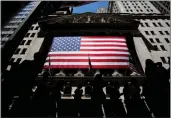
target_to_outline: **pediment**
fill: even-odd
[[[125,17],[118,14],[102,14],[87,12],[88,13],[77,14],[67,15],[59,16],[55,18],[50,18],[46,20],[40,21],[41,22],[46,22],[48,24],[59,24],[74,23],[131,23],[138,22],[133,19],[129,18],[129,17],[128,15],[125,19]]]
[[[66,30],[83,29],[123,29],[123,30],[127,29],[132,30],[136,30],[138,29],[139,21],[135,21],[133,18],[128,15],[123,16],[118,14],[107,14],[89,13],[84,13],[80,14],[64,15],[59,16],[51,17],[50,17],[44,20],[40,21],[39,20],[39,25],[42,31],[49,30]]]

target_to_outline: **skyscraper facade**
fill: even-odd
[[[166,14],[170,14],[170,1],[151,1],[151,2],[161,13]]]
[[[110,13],[123,13],[138,14],[150,14],[161,13],[148,1],[110,1],[109,4],[108,9]]]
[[[1,43],[1,47],[5,46],[4,45],[7,41],[12,39],[12,35],[13,37],[14,35],[18,30],[19,29],[21,28],[29,17],[37,6],[38,6],[40,2],[32,2],[30,3],[20,10],[21,11],[17,13],[13,18],[9,20],[9,22],[4,25],[2,29],[1,38],[2,36]]]
[[[145,70],[145,61],[147,58],[151,59],[155,62],[162,62],[162,63],[165,68],[169,68],[168,61],[170,57],[170,21],[169,17],[167,18],[164,16],[169,16],[168,13],[164,12],[163,13],[160,9],[162,5],[161,6],[162,2],[164,4],[163,7],[165,6],[165,11],[167,8],[167,12],[170,8],[170,1],[161,2],[157,1],[110,1],[108,11],[111,13],[128,13],[128,14],[136,16],[137,14],[137,18],[134,19],[141,22],[138,28],[139,31],[145,39],[143,40],[146,40],[155,48],[151,50],[146,50],[148,46],[145,45],[141,47],[144,51],[143,53],[142,50],[138,47],[145,41],[141,42],[140,40],[135,40],[135,47],[137,47],[137,52],[141,61],[141,64]],[[153,4],[159,4],[160,2],[160,7],[155,7],[157,6]],[[137,38],[139,37],[134,37]],[[141,54],[144,53],[143,55]]]

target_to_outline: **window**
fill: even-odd
[[[30,45],[31,41],[32,40],[28,40],[26,44],[26,45]]]
[[[163,35],[165,34],[161,31],[158,32],[162,35]]]
[[[31,26],[30,30],[33,30],[34,28],[34,26]]]
[[[29,37],[30,33],[28,33],[24,36],[26,37]]]
[[[32,33],[30,37],[34,37],[35,35],[35,33]]]
[[[167,63],[164,57],[160,57],[163,63]]]
[[[35,30],[38,30],[39,28],[40,27],[36,26]]]
[[[20,45],[24,45],[26,40],[22,40],[22,43],[21,41]]]
[[[147,24],[149,23],[145,23],[147,27],[151,27]]]
[[[21,54],[25,54],[25,53],[27,49],[25,48],[24,48],[21,53]]]
[[[151,43],[155,43],[153,39],[151,38],[149,38],[149,39]]]
[[[157,43],[161,43],[159,39],[160,38],[155,38],[157,42]]]
[[[164,38],[167,43],[171,43],[170,42],[168,38]]]
[[[170,25],[167,21],[166,23],[169,28],[170,26]]]
[[[141,27],[144,27],[143,23],[140,23]]]
[[[157,23],[153,23],[154,26],[157,27],[159,27],[155,24]]]
[[[147,11],[148,12],[149,12],[148,8]]]
[[[19,63],[20,63],[21,59],[22,58],[18,58],[16,62]]]
[[[168,35],[169,35],[171,34],[167,31],[164,32]]]
[[[147,31],[145,31],[146,35],[149,35],[149,32]]]
[[[146,8],[146,6],[143,7]]]
[[[159,22],[158,23],[160,27],[162,27],[164,26]]]
[[[154,31],[150,31],[152,35],[155,35]]]
[[[170,59],[170,57],[168,57],[168,62]]]
[[[20,48],[19,48],[13,53],[15,54],[19,54],[20,50]]]
[[[161,49],[164,51],[166,51],[165,47],[162,45],[160,45]]]
[[[152,12],[153,12],[152,8],[151,11]]]
[[[154,49],[157,51],[159,51],[158,47],[156,46],[158,45],[153,45]]]
[[[14,62],[15,58],[12,58],[10,61],[11,64]]]

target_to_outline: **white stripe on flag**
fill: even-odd
[[[87,53],[92,54],[129,54],[129,52],[115,51],[67,51],[69,52],[64,51],[61,51],[57,52],[49,52],[49,54],[89,54]]]
[[[128,50],[128,48],[126,47],[118,47],[120,46],[116,47],[117,46],[109,47],[102,47],[104,46],[98,47],[92,47],[94,46],[91,47],[81,46],[80,50],[81,49],[119,49]]]
[[[110,44],[115,45],[126,45],[126,43],[122,43],[110,42],[81,42],[81,45],[102,45],[107,44],[112,45]]]
[[[129,60],[129,58],[128,57],[114,56],[89,56],[91,59],[120,59]],[[52,57],[49,59],[88,59],[88,56],[50,56]],[[49,58],[45,59],[48,60],[48,59]]]
[[[102,41],[106,40],[117,41],[127,41],[125,39],[113,38],[82,38],[81,41]]]
[[[89,65],[88,60],[86,61],[88,62],[51,62],[51,65]],[[127,62],[91,62],[92,65],[129,65],[129,63]],[[46,63],[44,64],[48,66],[49,65],[47,61]]]

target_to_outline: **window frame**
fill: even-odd
[[[20,54],[26,54],[27,48],[23,48]]]
[[[163,51],[167,51],[164,46],[165,45],[160,45],[160,47],[162,50]]]
[[[160,57],[161,61],[165,64],[167,64],[165,57]]]

